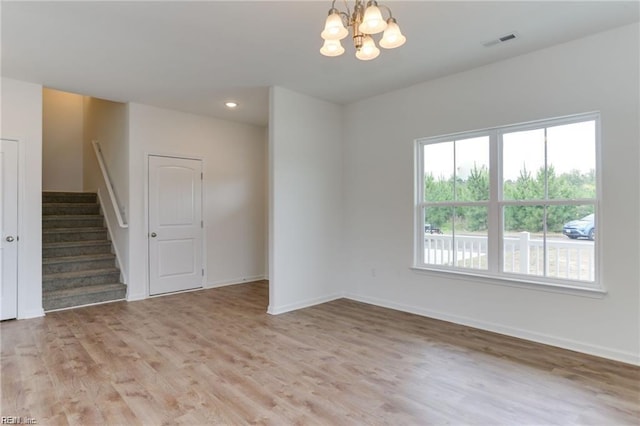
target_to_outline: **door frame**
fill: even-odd
[[[17,143],[17,166],[18,170],[17,195],[17,234],[18,238],[17,259],[17,319],[41,317],[45,316],[42,304],[42,285],[30,286],[24,281],[25,271],[37,270],[41,280],[42,256],[42,246],[41,231],[37,234],[39,240],[33,240],[32,246],[36,245],[36,252],[26,253],[25,250],[30,247],[25,247],[24,240],[25,230],[24,209],[26,197],[26,147],[21,138],[0,135],[0,139]],[[41,206],[41,189],[38,193],[39,206]],[[36,225],[42,226],[41,214]]]
[[[22,232],[21,223],[21,211],[20,209],[22,204],[21,197],[22,177],[21,172],[22,168],[20,163],[21,155],[21,145],[17,139],[0,138],[0,143],[4,142],[15,143],[15,152],[16,156],[15,160],[16,174],[16,185],[15,189],[16,193],[16,218],[15,239],[16,251],[15,266],[15,279],[16,283],[15,294],[15,317],[9,317],[5,320],[17,319],[20,318],[20,306],[19,302],[20,298],[20,267],[21,253],[20,236]],[[4,235],[0,235],[0,238],[4,238]],[[0,276],[0,281],[2,280],[2,276]],[[0,183],[4,182],[3,178]]]
[[[145,152],[144,159],[144,189],[143,193],[144,201],[144,222],[145,256],[145,298],[158,297],[184,292],[198,291],[207,288],[208,275],[206,242],[207,228],[207,222],[205,218],[205,205],[206,201],[205,180],[202,178],[201,187],[201,215],[203,223],[202,232],[202,266],[204,270],[204,274],[202,277],[202,286],[198,288],[154,295],[150,295],[150,276],[149,272],[150,262],[149,237],[149,165],[150,157],[164,157],[191,160],[197,160],[201,161],[203,175],[205,168],[205,162],[203,157],[176,153],[159,152]]]

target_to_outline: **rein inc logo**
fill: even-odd
[[[18,416],[0,416],[0,424],[5,424],[22,425],[26,424],[27,425],[34,425],[39,423],[35,418]]]

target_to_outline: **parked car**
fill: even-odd
[[[428,223],[426,223],[425,226],[425,234],[442,234],[442,232],[440,229],[440,228],[435,227]]]
[[[587,238],[590,240],[594,240],[595,236],[595,214],[590,214],[580,219],[570,221],[563,225],[563,234],[572,239],[583,238]]]

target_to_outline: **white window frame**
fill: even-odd
[[[601,129],[599,111],[492,128],[417,139],[414,142],[415,197],[414,204],[414,256],[412,270],[476,277],[485,282],[521,286],[531,285],[557,289],[565,289],[597,294],[605,293],[600,274],[601,248],[599,235],[602,218],[600,204],[602,187],[601,182]],[[435,204],[424,200],[424,163],[423,147],[427,145],[479,137],[489,136],[489,166],[490,194],[488,202],[476,202],[454,201],[442,203],[441,206],[453,207],[486,204],[488,211],[487,245],[488,261],[487,269],[474,269],[443,265],[428,264],[424,262],[424,208]],[[545,128],[576,123],[594,120],[595,126],[595,151],[596,194],[594,199],[502,200],[502,136],[508,133]],[[594,281],[583,281],[535,275],[502,272],[504,253],[503,235],[504,223],[501,213],[503,207],[512,205],[593,205],[596,219],[594,250]]]

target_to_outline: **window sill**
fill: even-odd
[[[521,288],[538,291],[567,294],[592,298],[603,298],[608,292],[603,288],[597,288],[581,287],[568,284],[558,283],[554,283],[501,276],[496,276],[471,272],[438,269],[419,266],[413,266],[409,269],[421,274],[441,277],[449,279],[456,279],[476,283]]]

